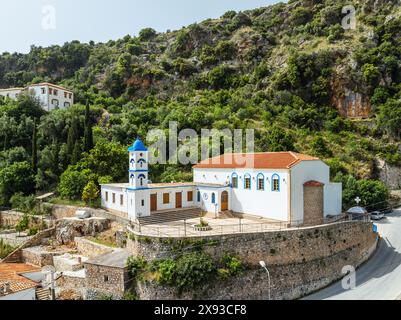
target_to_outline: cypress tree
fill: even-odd
[[[78,163],[80,159],[82,150],[81,151],[81,146],[79,141],[78,139],[75,143],[74,148],[72,154],[71,160],[71,164],[74,165]]]
[[[78,123],[76,118],[73,118],[71,124],[69,128],[67,142],[67,151],[70,156],[72,156],[76,142],[79,138],[79,132]]]
[[[32,141],[32,167],[35,174],[37,173],[38,166],[38,162],[37,145],[37,120],[38,119],[34,118],[34,123]]]
[[[93,137],[92,126],[90,116],[90,109],[88,101],[86,105],[85,118],[85,122],[84,141],[84,150],[85,152],[89,152],[93,147]]]

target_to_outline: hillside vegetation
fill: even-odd
[[[77,104],[69,109],[46,113],[29,97],[22,96],[17,102],[0,100],[0,204],[7,205],[11,196],[18,191],[26,194],[56,189],[66,198],[81,198],[85,186],[87,202],[98,197],[97,187],[100,182],[125,181],[127,161],[126,148],[137,135],[145,137],[148,130],[154,128],[167,129],[170,121],[177,121],[180,128],[193,128],[199,132],[202,128],[256,129],[256,151],[275,151],[292,150],[319,156],[331,166],[333,179],[344,182],[346,205],[352,204],[353,197],[360,195],[366,204],[386,200],[388,193],[382,183],[373,180],[378,178],[377,160],[381,159],[394,166],[400,166],[401,110],[401,21],[400,6],[396,0],[302,0],[283,3],[244,12],[229,11],[218,19],[211,19],[171,32],[159,33],[149,28],[142,30],[137,37],[127,36],[114,42],[85,44],[73,41],[64,45],[45,48],[33,46],[29,54],[3,53],[0,57],[0,87],[5,88],[47,81],[67,86],[76,92]],[[190,167],[160,166],[152,169],[152,181],[191,180]],[[341,26],[343,5],[353,4],[357,10],[357,25],[355,30],[344,30]],[[349,99],[356,105],[355,116],[366,120],[350,120]],[[91,110],[84,107],[88,100]]]

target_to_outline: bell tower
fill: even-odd
[[[150,215],[150,191],[148,183],[149,176],[148,151],[143,142],[138,138],[131,147],[128,148],[129,156],[129,188],[127,189],[128,193],[128,215],[131,220],[135,220],[141,217],[148,216]]]
[[[131,188],[136,189],[144,189],[148,188],[149,171],[148,160],[148,150],[140,139],[138,138],[132,146],[128,149],[129,153],[129,159],[130,163],[129,168],[129,181]]]

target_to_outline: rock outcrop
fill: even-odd
[[[377,161],[377,166],[379,170],[379,178],[389,189],[394,190],[400,190],[401,188],[401,168],[399,167],[388,164],[386,161],[379,159]]]
[[[94,217],[87,219],[68,218],[57,221],[56,226],[56,239],[58,243],[63,244],[68,244],[74,241],[74,237],[90,236],[94,236],[97,234],[110,228],[110,221],[107,219]]]

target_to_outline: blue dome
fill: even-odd
[[[145,146],[143,142],[138,138],[130,148],[128,148],[128,151],[131,152],[141,151],[145,152],[149,150],[145,147]]]

